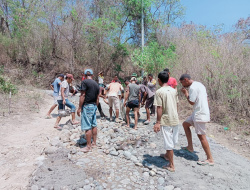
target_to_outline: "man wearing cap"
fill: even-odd
[[[72,120],[72,124],[75,125],[79,123],[79,122],[75,120],[75,113],[76,109],[75,105],[68,100],[69,92],[69,84],[71,84],[74,79],[72,74],[67,74],[65,80],[61,84],[59,92],[58,101],[57,99],[58,103],[59,109],[65,109],[65,105],[71,109]],[[62,129],[59,125],[61,118],[62,117],[58,116],[55,124],[54,128],[58,129]]]
[[[87,146],[80,150],[83,152],[88,152],[92,150],[92,148],[96,147],[97,133],[97,127],[96,114],[97,106],[99,103],[99,86],[96,81],[93,80],[93,72],[91,69],[87,69],[84,71],[85,77],[86,78],[81,84],[81,93],[79,103],[79,107],[77,111],[78,116],[81,116],[81,129],[86,132],[85,133],[87,142]],[[91,144],[91,142],[92,137],[93,138],[93,142]]]
[[[59,74],[58,76],[50,86],[53,91],[54,104],[52,105],[50,109],[46,115],[46,119],[51,119],[51,114],[50,116],[51,112],[55,109],[56,106],[57,108],[58,103],[57,101],[59,94],[60,87],[61,83],[64,79],[64,75],[63,74]]]
[[[129,116],[130,109],[133,109],[134,107],[135,123],[134,129],[137,129],[138,119],[140,104],[140,89],[139,85],[136,84],[136,78],[134,77],[131,78],[131,82],[128,86],[128,89],[125,98],[124,103],[124,107],[127,106],[126,109],[126,113],[127,127],[130,127]]]

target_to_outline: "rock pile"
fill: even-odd
[[[175,189],[167,183],[167,179],[168,175],[165,169],[161,169],[161,165],[166,164],[165,160],[160,158],[158,150],[156,150],[156,143],[154,139],[158,139],[158,136],[154,133],[152,129],[147,126],[139,126],[137,131],[132,128],[128,128],[121,123],[120,124],[112,122],[98,120],[98,148],[86,154],[85,154],[78,150],[86,144],[84,133],[81,130],[80,126],[65,125],[60,133],[60,136],[50,139],[50,145],[44,151],[45,155],[37,158],[37,165],[40,168],[46,167],[48,174],[55,170],[51,164],[51,158],[53,158],[53,165],[56,162],[62,162],[62,159],[75,165],[83,169],[83,174],[86,179],[81,182],[76,188],[83,189],[163,189]],[[42,182],[47,179],[35,178],[31,184],[39,187],[45,187]],[[66,189],[73,189],[73,186],[65,183],[60,187]],[[40,170],[33,175],[35,176],[39,176]],[[96,183],[91,183],[87,181],[96,181]],[[59,152],[64,151],[64,156]],[[55,171],[59,172],[58,167]]]

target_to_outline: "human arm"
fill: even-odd
[[[98,94],[96,102],[97,107],[99,103],[99,94]]]
[[[125,108],[126,104],[129,94],[129,88],[126,92],[124,102],[124,106]]]
[[[143,98],[142,105],[145,105],[145,103],[147,96],[147,92],[144,92],[143,94]]]
[[[54,91],[54,87],[53,84],[50,84],[50,88]]]
[[[141,98],[141,90],[139,88],[139,107],[140,109],[141,100],[140,102]]]
[[[154,132],[156,132],[156,133],[160,131],[161,120],[162,114],[162,106],[157,106],[157,120],[155,125],[154,126]]]
[[[77,114],[79,117],[82,110],[82,108],[85,98],[85,91],[81,91],[81,94],[79,98],[79,106],[77,112]]]
[[[193,105],[196,103],[191,101],[189,99],[189,91],[188,93],[187,89],[183,88],[181,90],[183,94],[184,94],[187,99],[189,103],[189,104]]]

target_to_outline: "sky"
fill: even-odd
[[[209,28],[213,28],[214,25],[224,24],[222,32],[228,32],[232,31],[233,27],[231,26],[235,25],[240,18],[247,18],[250,14],[250,0],[181,0],[181,4],[185,7],[186,7],[186,13],[184,17],[184,21],[186,21],[186,23],[190,23],[191,21],[196,24],[206,25]]]

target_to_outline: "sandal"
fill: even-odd
[[[175,169],[169,167],[169,165],[165,165],[167,166],[163,166],[162,168],[167,170],[171,172],[175,172]]]
[[[203,166],[207,165],[212,166],[214,166],[214,162],[212,162],[212,163],[207,160],[203,161],[198,161],[197,164]]]
[[[72,125],[76,125],[80,123],[79,121],[73,121],[75,122],[71,121]]]
[[[61,130],[62,130],[62,127],[61,127],[57,125],[53,127],[56,129]]]
[[[51,119],[52,117],[48,115],[47,116],[46,114],[45,119]]]
[[[85,153],[93,151],[92,150],[92,149],[86,146],[87,147],[85,147],[81,149],[80,150],[80,151]]]

